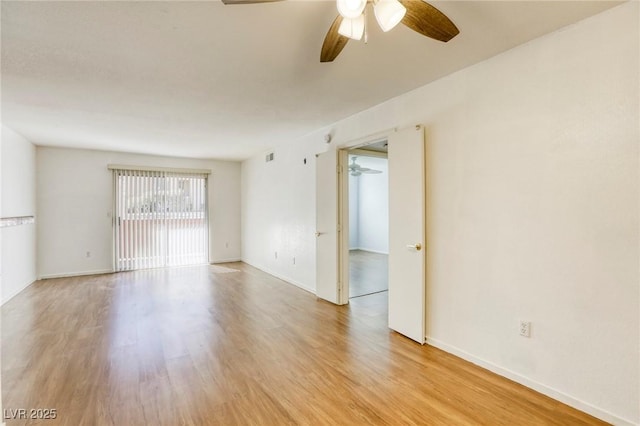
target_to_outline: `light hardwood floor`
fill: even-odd
[[[463,425],[582,425],[599,423],[596,419],[432,347],[422,346],[386,329],[386,292],[356,299],[348,306],[339,307],[317,300],[315,296],[246,265],[237,263],[223,266],[202,266],[39,281],[2,307],[2,385],[4,409],[56,408],[58,419],[36,423],[43,425],[284,425],[288,424]],[[28,423],[8,420],[10,426]]]
[[[350,298],[357,297],[383,291],[388,290],[388,255],[384,254],[374,253],[361,250],[350,250],[349,255],[349,294]]]

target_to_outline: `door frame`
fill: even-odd
[[[338,304],[343,305],[349,303],[349,207],[348,188],[349,184],[348,173],[348,159],[349,151],[365,146],[387,140],[391,134],[397,132],[398,128],[394,128],[389,129],[343,143],[336,146],[338,153],[338,260],[338,293],[339,297]]]

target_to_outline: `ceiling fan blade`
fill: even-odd
[[[408,27],[421,34],[440,41],[447,42],[460,33],[458,29],[449,18],[433,6],[421,0],[399,0],[402,5],[406,7],[407,11],[401,22]]]
[[[383,172],[379,170],[370,169],[366,169],[368,170],[359,170],[363,173],[370,174],[379,174]]]
[[[323,62],[331,62],[338,56],[345,46],[349,39],[339,34],[338,30],[343,19],[341,15],[338,15],[327,32],[322,47],[320,61]]]
[[[223,4],[228,5],[253,4],[258,3],[266,3],[282,1],[284,0],[221,0]]]

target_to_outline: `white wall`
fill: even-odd
[[[292,279],[302,286],[315,289],[314,188],[314,163],[302,167],[302,158],[327,149],[322,136],[331,130],[335,146],[388,128],[422,123],[427,127],[428,177],[428,341],[610,421],[640,423],[639,282],[639,83],[638,2],[628,2],[606,12],[516,48],[297,140],[289,141],[276,149],[277,162],[265,164],[260,155],[243,163],[243,257],[255,265]],[[532,337],[528,340],[517,335],[518,319],[532,321]],[[273,257],[274,249],[296,255],[297,265]]]
[[[106,272],[112,270],[112,172],[107,169],[107,164],[120,164],[144,166],[212,169],[209,179],[210,248],[209,258],[211,262],[240,259],[240,163],[224,161],[184,159],[99,151],[37,147],[37,196],[39,224],[38,229],[38,276],[43,277]],[[91,252],[91,258],[86,257],[86,251]]]
[[[357,162],[362,167],[383,171],[379,174],[363,174],[357,177],[358,181],[358,219],[356,223],[358,228],[358,247],[363,250],[386,254],[388,253],[389,222],[388,209],[389,205],[388,192],[388,170],[387,159],[381,158],[359,156]]]
[[[266,164],[263,155],[258,155],[242,163],[242,260],[248,263],[311,291],[315,290],[315,157],[316,148],[305,145],[293,145],[281,150],[274,150],[275,160]]]
[[[28,216],[36,216],[36,148],[30,142],[2,124],[1,143],[0,148],[2,152],[1,183],[2,188],[1,193],[2,200],[0,217]],[[4,303],[36,280],[36,224],[30,224],[17,226],[7,227],[1,230],[2,249],[1,253],[2,303]]]

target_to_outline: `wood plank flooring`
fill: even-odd
[[[244,264],[236,263],[222,266],[202,266],[39,281],[2,307],[2,385],[4,409],[57,409],[57,419],[43,421],[7,420],[7,426],[28,424],[49,425],[340,425],[363,424],[386,425],[577,425],[600,424],[596,419],[434,348],[420,345],[386,329],[386,292],[356,299],[348,306],[339,307],[317,300],[315,296]]]
[[[361,250],[350,250],[349,255],[349,298],[358,297],[382,291],[388,290],[388,255],[384,254],[374,253]]]

